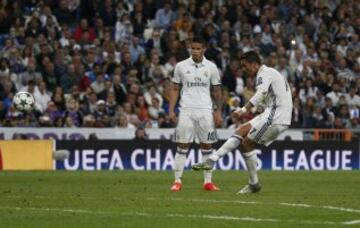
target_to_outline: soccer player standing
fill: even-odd
[[[261,103],[266,105],[265,111],[248,122],[236,129],[235,134],[231,137],[208,159],[204,162],[195,164],[191,167],[195,170],[211,170],[219,158],[239,147],[241,144],[241,149],[249,174],[249,183],[242,189],[238,193],[242,194],[258,192],[261,188],[258,179],[256,167],[257,165],[257,156],[254,149],[257,145],[262,144],[267,146],[273,142],[278,136],[281,133],[288,128],[291,122],[292,110],[293,106],[291,89],[286,80],[279,72],[274,69],[261,64],[260,58],[256,52],[251,51],[243,54],[241,58],[241,65],[247,76],[256,76],[256,93],[243,108],[239,108],[235,111],[237,115],[241,115],[247,112],[253,107]]]
[[[180,191],[182,188],[182,176],[190,143],[195,142],[200,144],[203,162],[208,159],[212,153],[212,144],[217,141],[217,136],[214,127],[222,122],[221,115],[221,84],[219,72],[216,65],[205,58],[204,54],[205,50],[205,42],[200,38],[196,37],[192,40],[191,47],[191,57],[178,63],[175,68],[172,84],[171,98],[169,102],[169,115],[172,120],[176,122],[175,106],[180,95],[180,110],[178,118],[178,122],[175,133],[175,138],[177,145],[177,150],[174,163],[175,180],[171,188],[172,191]],[[204,190],[215,191],[220,190],[212,181],[212,170],[204,170]],[[214,110],[215,104],[220,110]],[[214,101],[213,105],[212,97]]]

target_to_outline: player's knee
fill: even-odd
[[[251,128],[251,125],[249,124],[244,124],[242,125],[237,129],[235,133],[240,136],[244,138],[246,137]]]
[[[177,153],[183,154],[187,154],[189,150],[189,144],[183,144],[179,143],[177,146]]]
[[[247,153],[251,151],[255,148],[255,143],[250,139],[246,137],[243,141],[241,145],[242,147],[242,153]]]
[[[212,148],[212,144],[201,143],[200,146],[201,149],[204,150],[211,150]]]
[[[189,144],[185,143],[179,143],[177,144],[178,148],[186,150],[190,149],[189,148]]]

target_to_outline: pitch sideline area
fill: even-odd
[[[347,225],[349,227],[359,226],[360,222],[359,171],[284,172],[264,171],[260,172],[263,190],[260,194],[244,196],[234,194],[246,183],[246,173],[239,171],[218,171],[214,173],[214,180],[223,190],[219,192],[202,192],[202,173],[187,171],[184,176],[184,188],[182,192],[174,193],[169,191],[169,187],[172,181],[172,172],[164,172],[114,171],[110,172],[57,172],[0,172],[0,227],[186,227],[263,227],[271,225],[278,227],[319,227]]]

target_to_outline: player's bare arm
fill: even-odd
[[[246,103],[243,107],[239,108],[236,109],[235,112],[238,116],[240,116],[249,111],[258,104],[262,102],[265,97],[267,93],[267,92],[260,89],[258,89],[255,94],[250,100],[250,101]]]
[[[175,83],[173,82],[171,86],[171,94],[169,102],[169,115],[170,119],[174,122],[176,121],[175,107],[178,100],[180,89],[180,84]]]
[[[214,106],[214,121],[216,126],[220,126],[222,123],[223,122],[222,117],[222,105],[223,107],[222,95],[221,86],[219,85],[215,85],[211,87],[212,91],[212,95]]]

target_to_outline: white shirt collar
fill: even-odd
[[[196,66],[196,65],[201,67],[206,65],[205,64],[205,63],[207,59],[206,59],[204,55],[202,61],[203,62],[198,63],[194,62],[194,61],[190,55],[190,59],[189,57],[190,61],[190,63],[192,66]]]

